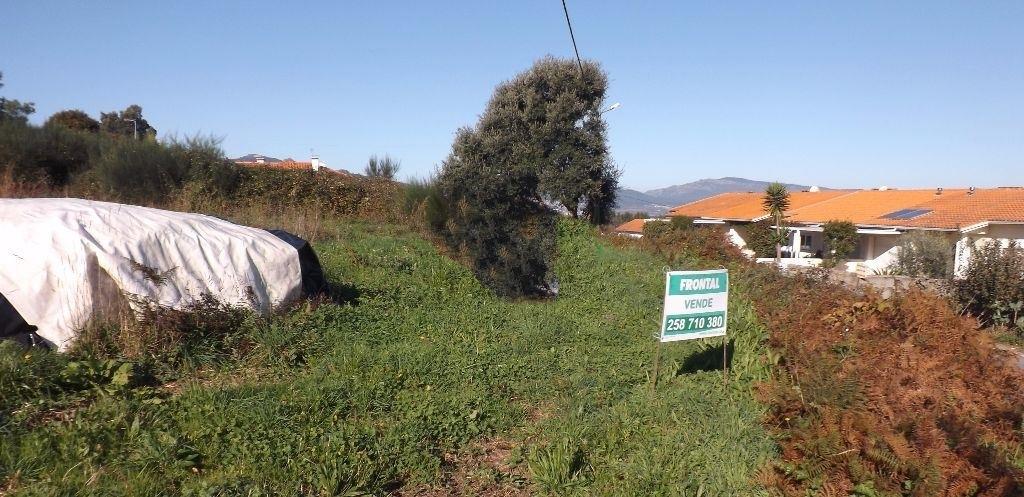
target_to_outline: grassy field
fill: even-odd
[[[751,482],[756,472],[775,456],[775,447],[761,425],[765,409],[752,398],[752,383],[767,376],[764,328],[758,325],[741,286],[734,289],[730,318],[732,366],[728,385],[723,384],[720,341],[668,344],[663,350],[660,382],[652,393],[649,380],[660,313],[664,263],[647,254],[606,244],[584,225],[566,222],[559,226],[559,298],[544,302],[507,302],[494,297],[464,268],[404,227],[369,224],[341,224],[315,248],[344,302],[303,307],[270,319],[244,318],[236,333],[239,346],[228,353],[187,353],[172,365],[92,358],[82,352],[65,356],[0,346],[0,495],[351,495],[374,494],[425,495],[763,495]]]

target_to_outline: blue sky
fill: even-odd
[[[644,190],[709,177],[734,176],[836,187],[898,186],[903,187],[1024,185],[1024,2],[613,2],[568,0],[581,55],[601,62],[611,77],[609,100],[623,105],[607,115],[612,155],[624,170],[623,185]],[[403,162],[402,175],[427,175],[447,155],[455,129],[474,123],[494,87],[546,54],[569,57],[572,50],[559,0],[503,2],[217,2],[12,2],[4,5],[4,28],[0,30],[0,70],[4,75],[3,96],[36,102],[35,123],[63,108],[80,108],[93,115],[137,103],[161,135],[206,133],[222,137],[225,150],[231,157],[251,152],[305,159],[312,148],[333,167],[360,170],[370,154],[389,153]]]

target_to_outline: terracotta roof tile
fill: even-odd
[[[235,162],[238,164],[247,167],[286,170],[312,170],[312,162],[299,162],[288,160],[279,162],[269,162],[265,163],[247,162]]]
[[[751,221],[767,215],[763,206],[763,192],[735,192],[721,194],[679,206],[670,210],[669,215],[678,216],[700,217],[741,221]],[[842,196],[851,192],[847,190],[824,190],[815,192],[801,191],[790,193],[790,211],[826,200]]]
[[[614,229],[615,232],[624,233],[633,233],[642,234],[645,225],[647,220],[642,218],[638,218],[626,222],[620,225]]]
[[[826,222],[832,220],[849,221],[855,224],[863,224],[892,212],[912,208],[935,197],[935,190],[858,190],[845,195],[791,210],[787,214],[787,220],[792,222],[813,223]]]
[[[935,195],[928,201],[912,207],[916,209],[931,211],[909,220],[896,220],[881,218],[867,220],[863,223],[894,226],[945,229],[959,229],[987,221],[996,222],[1024,222],[1024,188],[1007,188],[979,189],[972,194],[966,190],[943,191],[942,195]]]
[[[949,189],[937,195],[937,190],[829,190],[818,192],[791,192],[791,206],[787,213],[787,221],[802,223],[822,223],[832,220],[843,220],[866,226],[885,226],[915,228],[958,229],[988,221],[1024,223],[1024,187],[1008,187],[1004,188],[978,189],[973,193],[963,189]],[[669,211],[669,215],[699,217],[737,221],[751,221],[765,215],[762,204],[763,192],[750,193],[725,193],[677,207]],[[907,209],[927,211],[909,219],[895,219],[885,216]]]

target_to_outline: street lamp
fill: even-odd
[[[133,123],[133,131],[134,139],[137,140],[138,138],[137,121],[136,119],[122,118],[126,121],[129,121]]]
[[[621,103],[616,102],[611,105],[607,108],[601,111],[600,113],[603,114],[610,111],[614,110],[620,107],[621,107]]]

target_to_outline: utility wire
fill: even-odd
[[[566,0],[562,0],[563,8],[565,15],[568,27],[574,50],[578,62],[581,79],[583,75],[583,69],[582,64],[574,36],[572,27],[567,8],[566,4]]]

